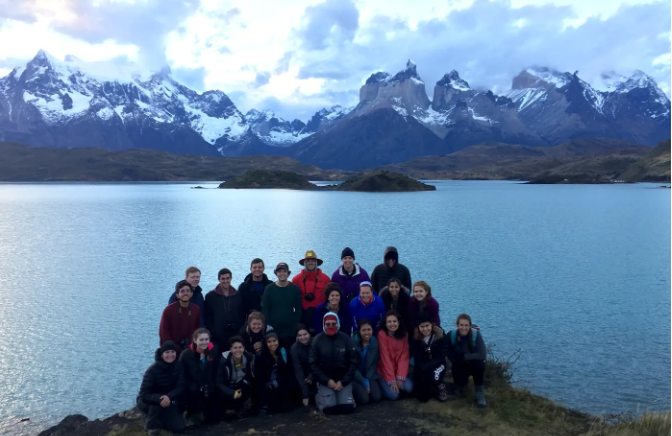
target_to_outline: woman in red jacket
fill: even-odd
[[[379,381],[383,395],[390,400],[396,400],[402,391],[408,393],[412,392],[413,388],[412,380],[408,376],[410,358],[407,332],[403,322],[400,322],[400,316],[398,312],[394,310],[390,310],[386,314],[381,324],[378,336],[380,359],[378,365],[377,372],[383,376]]]

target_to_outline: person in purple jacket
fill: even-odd
[[[344,299],[349,303],[354,298],[359,295],[359,290],[361,282],[369,282],[370,280],[368,273],[358,264],[354,263],[355,257],[354,251],[351,248],[347,247],[342,250],[341,258],[343,265],[341,266],[332,274],[331,281],[340,285]]]
[[[438,301],[432,297],[431,288],[425,281],[416,281],[413,286],[413,295],[410,299],[408,312],[409,320],[408,326],[411,331],[418,326],[418,316],[421,311],[427,312],[429,314],[435,325],[440,326],[439,307]]]

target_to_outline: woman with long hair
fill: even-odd
[[[180,359],[185,383],[184,398],[187,413],[193,423],[197,425],[204,420],[209,423],[218,422],[221,416],[219,412],[219,397],[216,387],[216,377],[220,356],[217,346],[211,342],[210,331],[204,328],[198,328],[192,336],[192,342],[188,348],[182,352]]]
[[[421,312],[417,320],[418,325],[415,329],[411,343],[411,355],[414,360],[414,392],[417,399],[422,402],[426,402],[437,392],[439,401],[446,401],[448,397],[444,380],[446,369],[446,353],[445,334],[441,327],[435,325],[429,313]]]
[[[401,281],[397,278],[392,278],[388,280],[387,285],[380,292],[380,296],[384,303],[386,311],[393,309],[397,311],[405,322],[408,323],[408,319],[410,296],[411,290],[402,285]]]
[[[264,415],[269,413],[284,412],[292,409],[295,389],[296,384],[289,360],[289,356],[285,349],[280,347],[279,337],[275,332],[271,332],[266,335],[261,352],[255,359],[254,366],[254,373],[257,381],[261,406],[260,413]]]
[[[416,328],[418,324],[417,320],[420,312],[425,312],[430,315],[435,325],[440,326],[441,324],[439,314],[439,303],[432,295],[430,286],[424,281],[416,281],[413,286],[413,295],[410,299],[409,304],[409,328],[412,332]]]
[[[302,394],[302,401],[304,406],[308,406],[310,398],[314,397],[316,392],[314,378],[311,373],[309,359],[310,353],[310,349],[313,340],[307,327],[303,324],[298,324],[296,330],[296,341],[292,346],[290,351],[294,373]]]
[[[356,404],[364,405],[370,403],[375,403],[381,401],[382,395],[379,384],[380,375],[377,372],[377,368],[380,358],[380,353],[378,340],[373,335],[374,330],[372,322],[368,319],[364,319],[359,322],[359,327],[358,332],[354,334],[353,338],[357,351],[360,355],[360,361],[354,378],[353,387],[353,393]]]
[[[379,381],[382,393],[388,400],[396,400],[402,392],[410,393],[413,389],[413,381],[408,377],[410,358],[408,341],[408,337],[404,323],[400,320],[400,316],[398,312],[394,310],[389,310],[381,322],[378,334],[378,339],[380,350],[380,358],[377,369],[378,372],[382,377]]]

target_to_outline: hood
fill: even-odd
[[[394,259],[398,264],[398,251],[396,247],[390,246],[388,247],[387,247],[384,253],[384,262],[385,262],[389,259]]]
[[[410,297],[411,292],[410,289],[402,285],[401,286],[401,291],[399,295],[403,294],[401,293],[405,294]],[[380,291],[379,295],[382,297],[385,294],[389,294],[388,286],[386,286]]]
[[[230,350],[228,350],[222,353],[222,357],[227,361],[229,361],[229,359],[233,360],[233,357]],[[246,367],[248,358],[248,354],[245,350],[242,355],[242,362],[244,367]]]
[[[237,291],[233,286],[229,286],[230,290],[230,292],[228,296],[226,297],[230,297],[236,294],[237,292]],[[217,293],[221,295],[223,295],[223,291],[221,289],[221,284],[218,284],[214,290]]]
[[[352,277],[356,276],[360,274],[361,270],[360,266],[356,263],[354,265],[354,271],[352,275]],[[346,274],[343,266],[341,265],[338,270],[340,276],[348,277],[347,276],[347,274]]]
[[[361,338],[358,332],[357,332],[353,334],[352,338],[358,348],[361,349],[362,343]],[[374,334],[370,339],[370,345],[376,344],[379,342],[378,341]]]
[[[248,273],[248,275],[244,278],[244,282],[252,281],[252,273]],[[266,281],[270,281],[265,273],[262,276],[262,282]]]
[[[266,325],[265,331],[264,331],[257,333],[256,334],[261,334],[264,335],[269,332],[273,331],[273,327],[269,325]],[[250,330],[249,325],[250,324],[244,326],[245,335],[246,334],[254,334],[256,333],[252,333]],[[262,329],[263,330],[263,326]]]
[[[445,334],[444,330],[439,326],[435,325],[433,327],[433,334],[435,335],[432,343],[442,340],[445,335]],[[416,327],[414,333],[415,339],[419,341],[423,340],[424,337],[420,332],[418,327]]]
[[[333,312],[327,312],[323,317],[323,326],[322,324],[323,330],[325,330],[326,332],[325,321],[326,317],[328,316],[332,316],[336,317],[337,321],[337,329],[341,330],[340,329],[341,326],[340,321],[339,315]]]
[[[176,358],[174,362],[170,364],[166,362],[162,359],[162,353],[161,348],[157,348],[155,351],[155,365],[160,365],[162,369],[163,368],[167,368],[172,367],[178,363],[178,358]]]
[[[193,292],[193,295],[201,294],[202,296],[202,289],[199,284],[199,286],[192,288]],[[193,299],[193,297],[192,295],[192,299]]]

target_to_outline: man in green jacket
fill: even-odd
[[[279,263],[276,267],[274,271],[278,281],[267,286],[264,290],[262,304],[262,312],[265,318],[266,324],[272,326],[279,338],[280,342],[280,346],[288,350],[296,340],[295,329],[301,319],[302,311],[302,307],[301,292],[299,287],[288,281],[291,271],[286,263]]]

